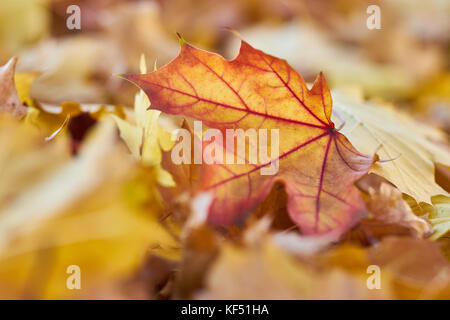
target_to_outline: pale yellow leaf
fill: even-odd
[[[333,120],[338,128],[344,122],[341,131],[360,152],[371,155],[376,152],[381,160],[390,160],[385,162],[377,162],[372,166],[371,171],[385,178],[395,185],[401,192],[409,195],[419,202],[431,203],[431,197],[435,195],[448,195],[448,193],[435,182],[434,171],[434,162],[450,165],[450,153],[444,135],[438,130],[415,121],[405,114],[386,104],[371,102],[365,102],[356,94],[343,90],[335,90],[333,94]]]
[[[148,109],[150,105],[149,99],[141,89],[135,96],[134,107],[134,124],[130,119],[122,120],[117,117],[113,117],[119,128],[121,137],[125,142],[133,155],[137,160],[141,161],[144,166],[155,167],[158,183],[164,186],[169,187],[175,186],[175,182],[169,172],[165,171],[161,166],[162,154],[162,150],[167,151],[173,147],[174,143],[171,133],[166,131],[158,122],[161,112],[157,110]],[[144,54],[140,60],[140,70],[143,74],[147,72]]]

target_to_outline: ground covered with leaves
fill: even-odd
[[[182,0],[160,1],[80,0],[81,30],[69,30],[66,25],[68,0],[4,0],[0,1],[0,265],[0,299],[450,299],[450,93],[448,4],[442,1],[378,3],[382,18],[382,30],[366,28],[366,1],[248,1]],[[250,144],[239,152],[220,141],[231,130],[266,132],[269,143],[265,154],[251,152],[262,147]],[[197,161],[198,148],[209,154],[209,159],[238,161],[208,164]],[[78,271],[80,287],[72,276]],[[189,147],[180,152],[181,140]],[[197,131],[196,120],[204,125]]]

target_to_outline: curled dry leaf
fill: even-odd
[[[369,188],[369,198],[367,206],[369,211],[372,215],[371,219],[364,219],[360,222],[360,226],[369,237],[377,238],[381,236],[381,232],[389,235],[389,229],[397,225],[408,229],[411,236],[419,238],[423,238],[431,233],[431,226],[426,220],[416,216],[408,205],[406,201],[403,200],[402,195],[396,188],[383,182],[378,189]]]
[[[433,207],[433,211],[429,214],[428,218],[430,222],[433,226],[434,234],[430,237],[435,240],[443,236],[447,235],[450,230],[450,197],[436,196],[432,198]]]
[[[218,55],[194,48],[182,41],[182,47],[179,56],[166,66],[152,73],[143,75],[129,75],[125,77],[140,86],[150,98],[153,107],[169,114],[179,114],[203,121],[207,125],[221,130],[224,136],[227,129],[241,129],[280,130],[279,158],[275,156],[267,162],[262,159],[256,164],[248,164],[249,153],[238,156],[245,157],[247,164],[231,165],[225,164],[205,165],[201,181],[201,189],[212,192],[216,195],[210,209],[209,222],[217,224],[242,223],[249,212],[261,202],[277,181],[283,182],[289,195],[288,208],[291,218],[305,234],[318,234],[336,230],[343,232],[355,224],[365,212],[364,204],[358,191],[352,183],[367,172],[372,162],[372,158],[361,154],[337,131],[330,119],[332,102],[330,92],[322,75],[317,78],[312,88],[308,89],[301,76],[284,61],[264,53],[243,42],[238,56],[233,61],[228,61]],[[260,170],[268,170],[273,161],[280,171],[274,175],[261,175]],[[223,153],[230,152],[231,147],[227,147]],[[216,141],[220,149],[225,147]]]
[[[4,66],[0,67],[0,112],[4,113],[8,113],[16,117],[22,117],[26,114],[27,110],[20,99],[16,89],[14,80],[15,74],[15,69],[17,61],[17,58],[13,57]]]
[[[431,205],[424,203],[418,203],[412,199],[407,199],[407,200],[413,211],[417,215],[424,215],[431,224],[434,232],[430,237],[431,240],[436,240],[447,235],[450,230],[450,197],[442,196],[435,196],[431,199],[433,204]]]

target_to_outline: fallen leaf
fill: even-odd
[[[50,15],[47,9],[50,0],[3,0],[0,4],[0,43],[2,44],[0,50],[0,60],[4,59],[18,53],[19,50],[34,43],[45,35],[48,31],[50,24]]]
[[[369,261],[373,264],[377,265],[381,268],[382,276],[387,273],[391,274],[393,279],[392,288],[398,299],[448,299],[450,296],[450,264],[441,253],[438,244],[430,241],[404,237],[399,238],[395,237],[391,237],[385,239],[376,246],[371,247],[368,251]]]
[[[47,134],[46,140],[50,141],[67,130],[72,138],[72,151],[76,154],[81,143],[89,129],[100,120],[103,120],[111,115],[121,118],[125,118],[125,113],[124,108],[120,105],[90,104],[80,104],[74,101],[65,101],[57,105],[53,105],[42,103],[36,100],[36,106],[28,108],[28,112],[25,121],[34,124]]]
[[[436,240],[447,235],[450,230],[450,197],[443,196],[435,196],[431,198],[432,205],[425,203],[418,203],[413,199],[406,199],[416,215],[421,215],[426,216],[428,221],[430,221],[432,228],[434,232],[430,237],[431,240]]]
[[[117,89],[117,79],[110,74],[123,72],[126,68],[125,59],[113,41],[97,36],[78,35],[80,36],[57,39],[51,38],[40,42],[39,44],[21,52],[18,67],[19,72],[39,72],[40,76],[34,81],[31,92],[31,96],[41,102],[57,105],[64,101],[77,101],[81,103],[89,103],[106,102],[110,93]]]
[[[21,170],[28,174],[27,179],[22,178],[22,188],[7,197],[0,205],[0,261],[0,295],[5,298],[53,299],[58,298],[121,298],[121,286],[139,267],[143,258],[150,253],[173,259],[179,256],[178,243],[171,234],[159,221],[159,213],[154,205],[147,207],[136,201],[134,176],[139,172],[124,146],[118,140],[116,129],[112,121],[99,123],[89,132],[76,158],[64,158],[58,164],[57,156],[67,155],[68,145],[62,134],[50,142],[45,142],[44,137],[37,129],[29,124],[9,121],[9,126],[1,126],[1,132],[17,135],[18,141],[32,141],[25,145],[21,153],[13,153],[16,143],[7,143],[12,139],[0,139],[3,151],[11,156],[9,167],[7,162],[0,162],[1,172],[9,172],[9,176],[2,176],[3,190],[9,191],[18,176],[12,176],[11,165],[22,163]],[[68,290],[66,286],[67,268],[70,264],[81,267],[82,290]],[[36,134],[40,139],[23,139],[19,135],[22,126]],[[57,147],[61,142],[65,147],[56,154],[49,153]],[[34,161],[40,163],[39,171],[28,169],[35,167]],[[45,150],[45,157],[38,157],[40,150]],[[44,160],[49,167],[43,165]]]
[[[433,230],[436,232],[431,236],[431,239],[435,240],[446,235],[450,230],[450,198],[442,196],[436,196],[432,198],[433,207],[433,211],[429,214],[428,219],[433,226]]]
[[[325,74],[331,87],[339,85],[358,85],[364,88],[364,92],[371,95],[404,96],[414,85],[413,77],[409,74],[410,69],[401,68],[397,65],[390,63],[379,64],[371,60],[357,48],[343,44],[318,27],[307,22],[306,16],[304,21],[295,20],[284,24],[265,24],[255,25],[240,31],[243,37],[260,49],[275,56],[285,59],[297,70],[306,76],[312,76],[321,71]],[[234,51],[236,46],[231,43],[228,51]],[[345,22],[349,17],[345,16]],[[349,29],[345,29],[348,33]]]
[[[390,299],[389,277],[382,278],[382,290],[368,290],[366,286],[367,275],[365,270],[369,264],[364,252],[359,247],[352,250],[351,260],[347,254],[347,265],[335,267],[328,259],[322,265],[322,270],[312,268],[306,264],[288,255],[275,245],[266,239],[258,248],[251,250],[247,248],[240,248],[227,244],[223,247],[220,255],[213,265],[207,276],[205,289],[197,293],[196,299],[258,299],[262,300],[273,299],[384,299]]]
[[[25,106],[31,107],[35,105],[34,101],[30,94],[32,84],[37,77],[38,77],[38,73],[32,72],[28,73],[15,73],[14,82],[15,80],[15,85],[19,98]]]
[[[266,237],[257,247],[239,247],[226,243],[217,259],[206,276],[206,286],[197,292],[196,298],[201,299],[447,299],[450,295],[450,264],[441,253],[437,244],[430,241],[403,237],[399,238],[393,237],[383,239],[378,245],[367,248],[346,244],[330,247],[326,252],[314,253],[302,258],[291,256],[272,242],[270,237]],[[370,279],[376,276],[369,267],[378,268],[379,282],[379,289],[369,288],[368,284]]]
[[[16,89],[14,80],[16,63],[17,63],[17,58],[14,57],[9,60],[8,63],[1,67],[0,68],[0,112],[5,112],[10,114],[16,117],[22,117],[27,113],[27,109],[22,103],[20,99]]]
[[[148,110],[150,103],[144,92],[141,90],[135,95],[134,110],[134,124],[117,116],[113,116],[119,128],[121,137],[125,142],[133,155],[137,160],[141,161],[143,165],[155,167],[158,181],[162,186],[173,187],[175,183],[170,173],[165,170],[161,167],[162,155],[163,151],[168,151],[172,148],[174,144],[171,133],[167,131],[159,125],[158,120],[161,112],[157,110]],[[142,55],[140,62],[141,74],[147,73],[147,69],[144,55]]]
[[[411,236],[419,238],[423,238],[429,234],[431,230],[431,226],[426,220],[416,216],[408,205],[406,201],[403,200],[402,195],[396,188],[383,182],[378,189],[369,188],[369,199],[367,205],[368,210],[373,215],[370,219],[368,218],[362,219],[360,223],[360,228],[363,228],[365,233],[370,235],[370,237],[379,238],[379,234],[376,230],[389,234],[388,230],[397,225],[405,228],[409,230]]]
[[[70,158],[70,152],[67,141],[64,137],[51,142],[45,142],[42,132],[37,128],[25,122],[20,122],[16,119],[10,116],[0,115],[0,143],[2,151],[0,155],[0,211],[2,211],[7,204],[12,202],[27,190],[56,168],[67,162]]]
[[[409,195],[419,202],[431,203],[431,197],[435,195],[450,195],[434,181],[434,162],[450,165],[450,151],[445,145],[445,136],[438,130],[415,121],[406,115],[385,104],[363,101],[360,95],[354,92],[350,94],[337,90],[333,93],[334,101],[334,109],[335,113],[333,119],[339,123],[343,121],[344,125],[341,131],[357,149],[363,153],[372,154],[375,150],[380,159],[386,162],[375,162],[369,171],[379,175],[395,185],[401,192]]]
[[[164,201],[164,205],[166,209],[166,214],[171,215],[173,214],[176,221],[183,222],[189,215],[190,209],[192,202],[189,196],[189,192],[193,189],[198,182],[199,177],[200,165],[198,164],[194,164],[193,155],[190,163],[175,164],[172,159],[172,155],[170,151],[163,151],[161,165],[163,169],[169,172],[175,183],[175,185],[171,187],[160,187],[160,193]],[[194,136],[193,130],[186,119],[183,119],[180,125],[176,123],[174,128],[170,128],[170,131],[174,133],[179,128],[184,129],[190,132],[191,136]],[[191,141],[191,148],[194,148],[194,144],[200,142],[198,138]]]
[[[146,75],[129,75],[125,77],[140,86],[149,97],[154,108],[170,114],[179,114],[201,120],[208,126],[220,129],[225,137],[225,129],[279,129],[280,139],[280,156],[276,159],[279,164],[279,173],[273,176],[259,174],[259,169],[264,169],[272,163],[260,161],[257,165],[205,165],[202,181],[202,189],[214,192],[216,197],[210,209],[209,222],[219,224],[242,223],[246,216],[269,192],[273,184],[278,181],[283,182],[289,195],[288,208],[291,217],[305,234],[323,233],[337,229],[343,232],[355,224],[365,212],[364,204],[358,191],[352,183],[367,172],[372,162],[372,158],[358,153],[343,135],[338,132],[331,121],[331,95],[322,75],[317,78],[310,91],[300,75],[283,60],[267,55],[243,41],[238,57],[229,62],[218,55],[197,49],[183,42],[179,56],[165,67]]]

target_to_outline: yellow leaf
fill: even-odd
[[[390,298],[391,294],[388,281],[389,276],[382,277],[382,290],[368,290],[366,286],[367,275],[365,271],[369,263],[363,250],[355,247],[339,249],[334,255],[334,259],[329,259],[322,264],[324,271],[318,271],[288,255],[269,241],[264,241],[259,248],[248,249],[225,245],[219,257],[213,265],[206,279],[206,289],[196,298],[205,299],[361,299]]]
[[[434,162],[450,165],[450,152],[445,146],[441,146],[437,143],[445,144],[444,135],[436,129],[424,125],[415,121],[406,115],[385,104],[370,102],[363,102],[361,98],[354,94],[342,91],[334,91],[333,97],[334,107],[333,121],[337,122],[338,127],[342,122],[339,117],[345,122],[341,131],[359,151],[365,154],[372,154],[376,152],[381,160],[390,160],[385,162],[376,162],[369,171],[384,177],[396,186],[401,192],[411,196],[419,202],[425,202],[431,204],[431,197],[435,195],[448,195],[448,193],[435,182],[434,171]]]
[[[145,206],[136,199],[136,190],[133,186],[137,169],[124,147],[117,141],[115,126],[109,121],[100,122],[89,134],[75,159],[68,157],[68,143],[63,134],[47,144],[42,134],[37,128],[29,124],[9,120],[0,126],[0,144],[3,152],[0,161],[1,182],[0,211],[0,292],[1,298],[120,298],[120,285],[130,277],[148,253],[154,253],[172,259],[179,259],[178,242],[159,221],[159,213],[152,202]],[[67,268],[70,264],[81,267],[82,290],[68,290],[66,286]],[[13,134],[16,139],[9,139]],[[143,194],[148,197],[152,194]]]
[[[38,75],[39,74],[31,72],[29,73],[16,73],[14,79],[15,84],[18,95],[23,104],[24,104],[30,107],[30,106],[34,106],[33,100],[30,96],[30,92],[31,86],[33,82]]]
[[[2,46],[0,50],[0,60],[4,54],[14,54],[25,46],[41,38],[48,31],[50,14],[46,7],[50,1],[48,0],[2,0],[0,3],[0,42]]]
[[[132,123],[127,120],[123,120],[115,116],[113,117],[119,128],[121,137],[124,140],[133,156],[145,166],[152,166],[157,168],[158,183],[164,186],[169,187],[176,186],[171,174],[161,167],[162,153],[161,149],[167,151],[173,147],[174,143],[171,134],[159,125],[158,120],[161,112],[157,110],[148,110],[150,103],[144,92],[141,90],[135,95],[134,109],[135,123]],[[147,68],[145,62],[145,58],[142,54],[140,62],[140,70],[143,74],[147,72]]]
[[[429,239],[432,240],[437,240],[444,237],[448,233],[450,229],[450,198],[445,196],[438,195],[431,198],[432,204],[423,203],[419,203],[409,196],[405,196],[405,199],[411,208],[415,215],[424,217],[431,223],[433,232]]]
[[[63,101],[58,105],[54,105],[42,103],[37,103],[35,107],[29,107],[27,111],[26,121],[36,125],[40,128],[44,130],[49,138],[52,138],[58,134],[66,128],[68,123],[75,117],[83,113],[89,113],[90,117],[96,120],[100,120],[107,119],[109,115],[114,115],[120,119],[125,118],[125,113],[121,105],[91,104],[83,104],[73,101]]]
[[[70,157],[70,151],[67,141],[62,138],[50,143],[45,143],[42,133],[35,127],[27,123],[17,121],[15,118],[0,116],[0,212],[3,212],[4,206],[8,203],[12,203],[33,185],[39,181],[55,168],[67,162]],[[0,239],[6,235],[0,234]],[[1,218],[5,217],[1,214]]]
[[[450,198],[443,196],[436,196],[432,198],[433,207],[433,211],[429,214],[428,218],[430,222],[433,226],[435,233],[430,237],[432,240],[436,240],[441,237],[445,235],[449,232],[450,228]]]
[[[267,238],[254,247],[239,247],[225,244],[218,258],[208,270],[205,288],[197,293],[196,298],[205,299],[405,299],[447,299],[450,293],[450,265],[440,251],[438,245],[430,241],[405,237],[386,237],[377,246],[363,247],[348,244],[331,246],[327,250],[304,257],[300,255],[295,257],[287,254]],[[379,284],[378,290],[370,290],[375,288],[369,286]]]

